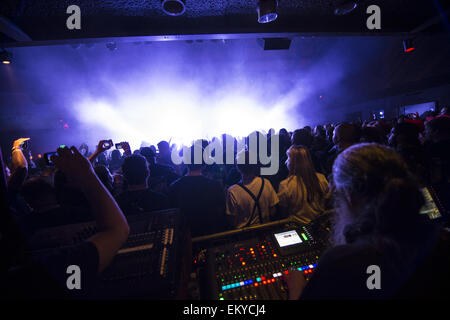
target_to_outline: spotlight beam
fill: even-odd
[[[440,23],[441,21],[444,22],[447,16],[450,15],[450,9],[438,15],[437,15],[430,19],[426,21],[409,32],[412,34],[420,33],[421,32],[436,24]]]
[[[19,28],[4,16],[0,15],[0,32],[3,33],[10,38],[16,41],[22,42],[27,41],[32,41],[32,39],[25,33]]]

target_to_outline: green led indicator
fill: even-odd
[[[308,240],[307,236],[303,233],[301,233],[301,235],[306,242]]]
[[[224,298],[222,297],[220,297],[219,300],[224,300]]]

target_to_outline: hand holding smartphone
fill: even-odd
[[[107,150],[111,148],[113,144],[113,142],[111,138],[110,140],[104,141],[103,145],[103,149]]]
[[[48,152],[43,155],[43,157],[45,160],[47,166],[54,166],[54,164],[50,159],[52,155],[58,156],[58,153],[56,152]],[[63,148],[67,148],[67,146],[65,145],[61,145],[57,148],[65,149]]]
[[[128,156],[131,155],[131,151],[130,146],[128,142],[120,142],[115,144],[116,149],[119,149],[124,151],[124,154]]]

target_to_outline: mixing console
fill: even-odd
[[[177,209],[146,213],[127,217],[130,228],[130,233],[126,242],[117,253],[112,262],[101,274],[95,287],[92,292],[92,298],[112,298],[167,299],[176,297],[180,285],[179,281],[182,262],[184,255],[186,240],[182,231],[181,216]],[[34,235],[33,242],[35,250],[50,250],[79,243],[88,239],[98,232],[95,222],[58,227],[39,231]]]
[[[204,249],[199,251],[204,253],[204,271],[200,271],[200,276],[205,278],[202,282],[208,284],[201,289],[203,298],[225,300],[275,300],[287,298],[287,290],[282,276],[295,270],[302,271],[307,281],[313,273],[321,254],[328,244],[324,239],[315,239],[315,233],[319,234],[317,224],[303,225],[294,218],[277,223],[232,233],[195,244],[198,249]],[[201,265],[201,261],[196,261],[196,265]],[[203,260],[198,255],[196,259]]]

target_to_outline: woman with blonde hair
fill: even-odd
[[[288,158],[286,162],[289,172],[289,176],[280,183],[278,191],[279,204],[282,211],[283,216],[297,215],[303,222],[308,223],[322,213],[325,209],[325,200],[328,195],[328,183],[324,175],[316,172],[308,150],[302,146],[294,145],[288,149],[287,154]]]

